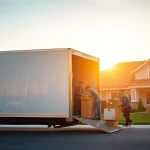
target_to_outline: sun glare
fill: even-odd
[[[108,69],[112,69],[116,63],[114,60],[107,59],[103,60],[103,58],[100,62],[100,71],[102,71]]]

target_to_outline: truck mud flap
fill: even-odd
[[[103,131],[107,133],[111,133],[121,130],[119,129],[123,129],[121,127],[117,127],[117,128],[110,126],[105,123],[105,121],[94,120],[82,118],[80,117],[74,116],[75,119],[79,121],[83,122],[94,127]]]

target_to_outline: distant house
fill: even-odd
[[[150,59],[149,59],[146,61],[126,62],[120,63],[116,65],[111,69],[106,70],[101,72],[100,75],[101,81],[100,85],[101,89],[101,93],[102,99],[107,101],[108,99],[113,98],[120,98],[120,92],[119,94],[120,89],[124,89],[126,94],[128,94],[131,100],[133,109],[137,109],[139,100],[141,99],[143,102],[145,108],[150,105]]]

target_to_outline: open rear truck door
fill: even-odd
[[[77,86],[79,81],[83,81],[84,83],[84,85],[89,85],[94,88],[100,93],[100,62],[99,58],[89,55],[73,50],[71,51],[72,55],[72,103],[74,103],[74,99],[73,97],[75,86]],[[118,121],[119,117],[117,117],[119,112],[117,108],[117,116],[116,114],[111,114],[114,115],[115,116],[111,116],[110,108],[113,109],[113,113],[115,111],[116,113],[116,107],[118,107],[118,103],[113,104],[115,103],[112,101],[108,102],[107,107],[105,110],[106,114],[105,121],[96,120],[92,120],[94,109],[93,111],[93,106],[87,105],[82,103],[82,99],[81,102],[81,116],[75,116],[73,112],[73,117],[74,119],[80,121],[78,122],[83,122],[94,127],[99,129],[107,133],[111,133],[117,131],[118,131],[122,128],[118,126]],[[83,104],[85,107],[85,108],[82,107]],[[89,115],[85,115],[86,112]],[[91,103],[90,100],[89,103]],[[85,111],[84,110],[82,111],[83,108]]]

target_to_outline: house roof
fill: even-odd
[[[139,66],[145,62],[147,61],[135,61],[133,62],[124,62],[116,64],[112,69],[105,70],[101,72],[100,73],[100,78],[101,80],[100,85],[101,89],[108,89],[112,88],[110,89],[121,88],[127,88],[128,86],[127,84],[132,80],[133,76],[131,73],[131,71],[132,71]]]
[[[136,68],[131,72],[133,74],[134,73],[143,67],[150,62],[150,58],[142,64]]]
[[[127,84],[129,85],[147,85],[145,84],[149,85],[150,83],[150,79],[144,79],[140,80],[132,80],[132,81]]]

